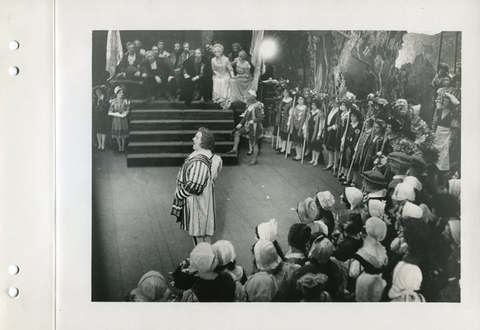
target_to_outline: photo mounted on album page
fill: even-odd
[[[232,4],[211,0],[176,4],[124,1],[119,2],[62,0],[55,3],[54,40],[54,127],[47,127],[55,141],[54,164],[44,163],[55,173],[54,204],[52,249],[54,274],[46,272],[45,281],[55,293],[50,306],[55,327],[65,329],[146,327],[150,326],[218,328],[228,326],[312,326],[316,320],[304,316],[318,314],[324,323],[349,327],[352,313],[363,329],[380,324],[395,328],[427,322],[450,327],[479,324],[470,311],[478,307],[478,287],[473,276],[479,268],[471,258],[479,228],[473,220],[477,156],[472,150],[479,114],[472,110],[479,71],[474,55],[479,49],[478,5],[472,1],[421,3],[409,0],[400,2],[349,1],[343,6],[306,1],[295,3],[242,1]],[[31,108],[28,85],[37,86],[39,77],[21,83],[26,107]],[[6,287],[15,287],[15,279],[30,271],[30,265],[11,277]],[[18,138],[25,145],[35,144],[36,137],[26,133],[30,139]],[[19,298],[7,301],[21,309],[22,287]],[[19,52],[36,52],[20,41]],[[16,117],[11,136],[18,136],[17,121],[22,119]],[[372,308],[378,308],[379,318],[371,319]],[[28,120],[26,132],[37,132]]]

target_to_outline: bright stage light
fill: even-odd
[[[261,48],[261,55],[262,53],[264,59],[270,59],[274,57],[276,55],[277,51],[277,45],[275,41],[271,39],[265,39],[262,41]]]

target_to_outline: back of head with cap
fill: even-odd
[[[333,195],[330,191],[325,191],[317,193],[316,197],[321,207],[326,210],[332,210],[335,203],[335,199]]]
[[[272,242],[276,240],[278,229],[278,227],[276,219],[272,219],[267,222],[262,223],[257,226],[257,234],[259,239],[267,240]]]
[[[249,277],[247,281],[244,286],[247,297],[247,301],[252,302],[271,302],[276,294],[277,288],[275,278],[271,275],[265,272],[259,272]]]
[[[403,207],[402,214],[402,218],[406,218],[421,219],[423,215],[423,211],[422,208],[410,202],[406,202],[404,206]]]
[[[314,199],[309,197],[303,201],[298,204],[297,208],[297,212],[299,219],[301,223],[306,224],[313,222],[317,217],[319,213],[319,211],[316,204]]]
[[[309,254],[309,259],[317,262],[323,264],[330,260],[331,255],[334,253],[335,249],[334,245],[332,243],[329,239],[322,235],[317,238],[312,244]]]
[[[236,258],[236,254],[235,253],[234,248],[231,242],[226,240],[221,240],[219,241],[218,241],[212,245],[215,251],[215,254],[218,262],[218,266],[224,266],[234,262]]]
[[[356,290],[355,294],[357,302],[378,302],[382,299],[383,292],[387,284],[380,274],[372,275],[367,273],[363,273],[357,278],[356,285]]]
[[[370,217],[366,222],[365,227],[367,235],[369,236],[378,242],[380,242],[384,240],[386,236],[387,231],[387,227],[385,222],[382,220],[376,217]]]
[[[196,245],[190,254],[190,270],[194,272],[198,272],[199,275],[205,274],[214,271],[218,264],[217,258],[216,257],[214,248],[209,243],[203,242]]]
[[[264,271],[270,271],[275,269],[281,264],[281,259],[277,253],[275,247],[272,242],[265,240],[258,240],[254,246],[254,251],[255,263],[258,269]]]
[[[345,196],[347,200],[351,207],[349,208],[354,209],[357,207],[362,203],[363,199],[363,193],[358,188],[352,187],[347,187],[345,190]]]
[[[420,289],[423,278],[422,273],[419,267],[415,265],[401,261],[400,261],[395,268],[393,274],[392,286],[389,292],[389,297],[397,301],[414,302],[423,300],[419,294],[415,292]]]
[[[385,215],[385,213],[386,201],[378,200],[374,199],[370,199],[368,202],[368,210],[371,217],[376,217],[382,219]]]
[[[403,183],[407,184],[411,186],[419,191],[421,191],[423,187],[422,184],[416,177],[412,176],[407,176],[403,179]]]
[[[392,199],[398,202],[407,201],[413,202],[415,199],[415,192],[414,188],[411,184],[403,182],[398,184],[397,185],[392,196]]]
[[[162,274],[156,271],[149,271],[141,277],[141,278],[136,289],[132,290],[131,295],[132,301],[139,302],[150,302],[165,301],[168,299],[171,292],[165,279]]]

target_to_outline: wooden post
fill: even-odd
[[[440,34],[440,40],[439,51],[439,55],[437,63],[437,70],[438,68],[439,63],[440,65],[441,57],[441,53],[443,41],[443,30]]]
[[[304,137],[303,147],[302,148],[301,163],[302,165],[304,162],[304,157],[306,145],[306,137]]]

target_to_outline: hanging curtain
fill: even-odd
[[[115,74],[116,67],[121,60],[123,55],[123,51],[121,39],[120,35],[120,31],[116,30],[109,30],[107,38],[106,55],[106,69],[110,74],[110,78]]]
[[[261,75],[265,72],[265,68],[260,50],[262,41],[264,36],[264,30],[254,30],[252,33],[252,40],[250,48],[251,57],[251,61],[255,69],[252,83],[251,88],[252,90],[257,91],[258,87],[258,82]]]

